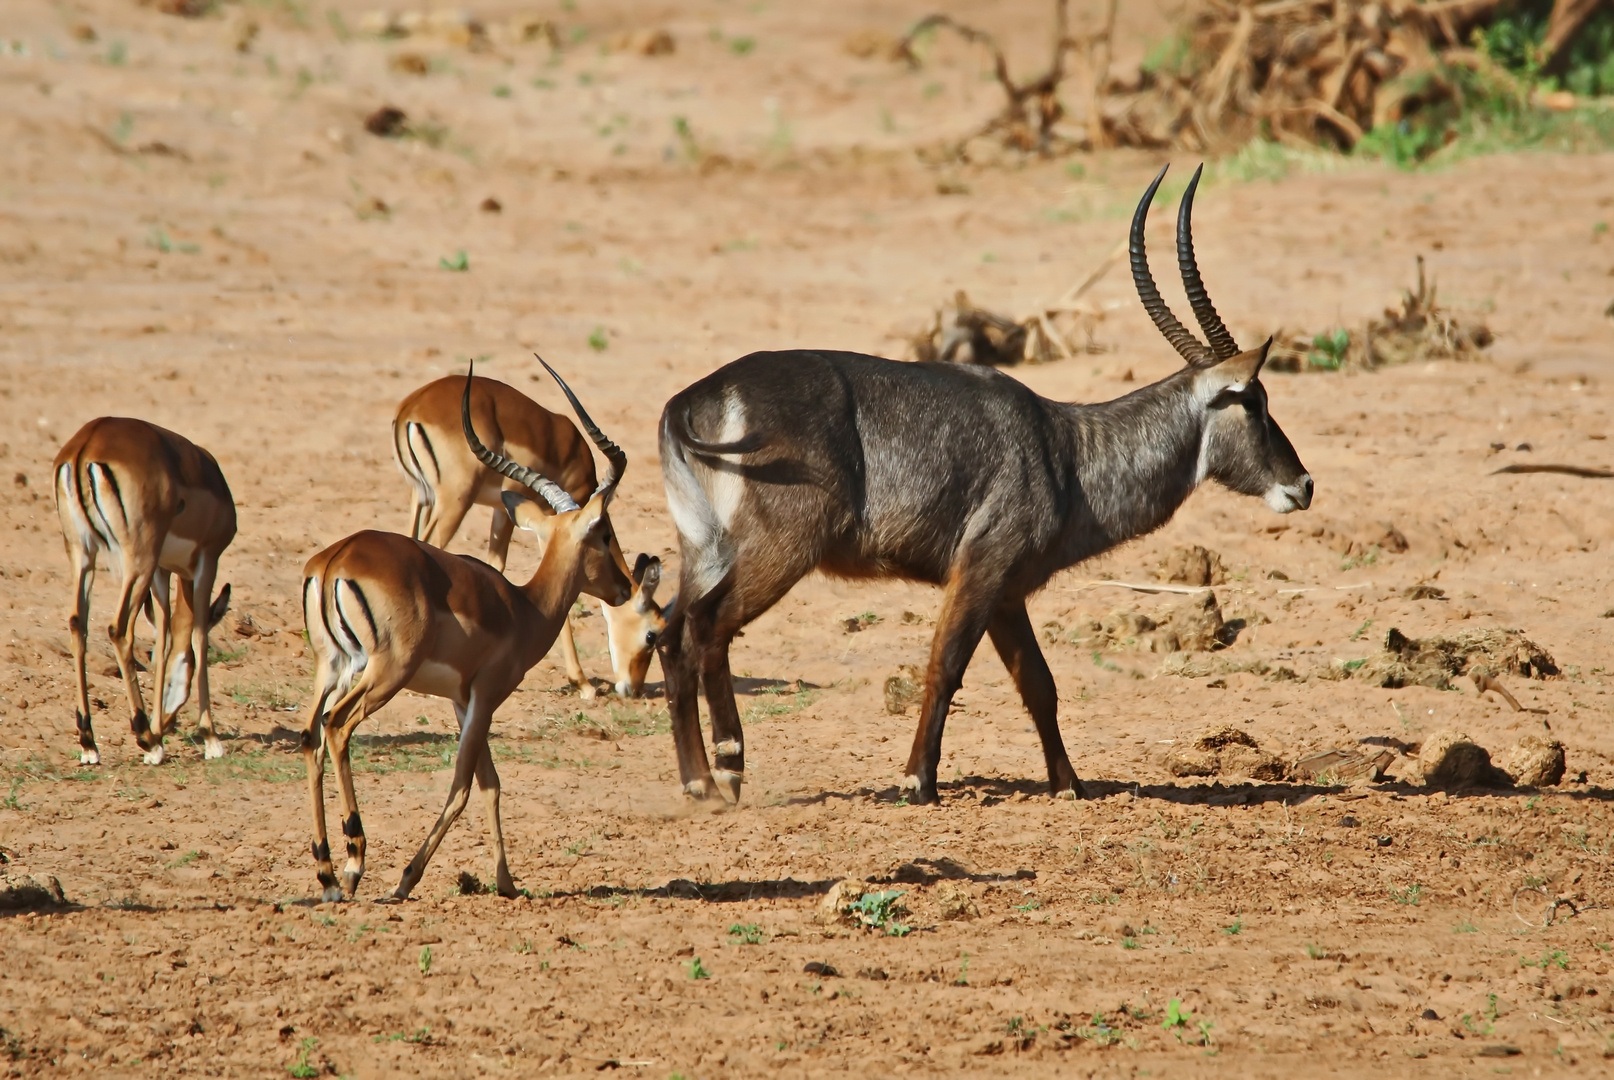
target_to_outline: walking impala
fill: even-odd
[[[395,457],[413,486],[409,536],[446,549],[473,504],[493,508],[487,561],[501,572],[505,569],[514,523],[501,504],[502,493],[522,486],[495,472],[472,455],[461,433],[460,406],[464,380],[450,375],[417,389],[400,403],[393,425]],[[584,499],[597,486],[595,466],[587,443],[568,418],[548,410],[504,382],[484,377],[472,379],[471,406],[473,421],[493,451],[551,479],[574,499]],[[635,698],[641,693],[654,646],[665,625],[664,608],[653,600],[660,573],[660,560],[641,553],[631,574],[636,585],[632,604],[613,609],[603,605],[616,692]],[[581,668],[570,620],[561,627],[560,642],[568,680],[586,700],[596,693]],[[619,550],[613,555],[625,566]]]
[[[164,758],[163,740],[189,696],[194,675],[206,759],[224,756],[211,716],[207,653],[208,632],[228,608],[230,588],[226,583],[211,607],[208,603],[222,553],[236,535],[236,512],[231,493],[213,455],[181,436],[136,418],[104,417],[86,423],[61,449],[52,464],[56,502],[73,577],[73,605],[68,618],[78,695],[75,716],[83,764],[99,764],[100,756],[92,728],[86,668],[89,605],[98,554],[104,547],[120,565],[121,583],[114,622],[108,628],[130,705],[132,730],[148,764],[159,764]],[[135,617],[144,607],[151,615],[155,633],[152,670],[157,719],[153,726],[146,712],[134,658]],[[171,606],[171,577],[179,576],[178,606]]]
[[[302,739],[315,827],[313,850],[325,900],[354,895],[364,869],[365,839],[354,790],[348,747],[355,727],[405,688],[451,701],[461,728],[452,784],[445,809],[404,872],[393,898],[407,898],[446,832],[467,803],[472,775],[484,794],[495,850],[495,881],[501,896],[516,895],[508,868],[499,813],[499,780],[487,743],[493,713],[551,648],[580,592],[621,606],[634,590],[623,569],[607,510],[627,463],[624,453],[596,427],[566,384],[545,364],[570,402],[582,426],[609,462],[605,477],[581,506],[552,480],[484,447],[473,428],[471,377],[465,379],[461,407],[463,437],[478,461],[537,495],[545,505],[520,491],[504,491],[501,505],[517,526],[539,533],[546,545],[533,579],[518,587],[488,564],[400,534],[364,530],[334,544],[308,560],[302,585],[305,621],[316,658],[315,686]],[[327,746],[334,757],[343,805],[347,858],[340,887],[332,868],[323,801],[323,776]]]
[[[943,727],[952,697],[983,634],[989,635],[1037,726],[1053,794],[1074,799],[1082,790],[1059,735],[1055,686],[1025,609],[1025,600],[1058,571],[1162,526],[1200,483],[1208,479],[1264,500],[1279,514],[1310,506],[1313,482],[1268,410],[1259,374],[1271,341],[1242,353],[1205,294],[1192,249],[1191,208],[1199,171],[1182,196],[1176,244],[1184,286],[1208,345],[1187,331],[1164,304],[1148,271],[1143,227],[1164,168],[1138,204],[1130,232],[1131,268],[1142,305],[1187,365],[1165,379],[1114,401],[1092,405],[1051,402],[996,369],[940,363],[902,363],[853,353],[809,350],[751,354],[720,369],[672,398],[661,415],[660,444],[665,487],[682,548],[679,602],[663,637],[662,658],[682,782],[695,797],[739,796],[746,758],[727,655],[731,639],[813,569],[848,578],[898,577],[943,586],[919,723],[902,782],[922,802],[935,802]],[[717,770],[710,769],[701,736],[695,693],[702,683],[709,707]]]

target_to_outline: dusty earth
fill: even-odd
[[[632,458],[614,513],[627,548],[673,556],[653,440],[660,403],[689,381],[754,348],[813,345],[891,352],[955,288],[1007,310],[1055,296],[1111,249],[1156,159],[1123,155],[935,173],[912,148],[974,124],[996,104],[976,57],[947,45],[918,73],[843,49],[857,31],[900,32],[925,4],[539,4],[565,45],[364,36],[361,3],[266,2],[185,20],[121,0],[14,1],[0,24],[0,429],[6,492],[0,546],[0,844],[11,879],[57,877],[69,903],[0,912],[0,1068],[11,1074],[468,1075],[621,1071],[656,1077],[914,1073],[1594,1075],[1614,1050],[1610,956],[1614,483],[1556,474],[1491,475],[1503,463],[1614,464],[1610,433],[1613,157],[1494,155],[1412,175],[1369,164],[1298,161],[1281,180],[1223,172],[1199,197],[1198,252],[1216,302],[1239,337],[1363,322],[1396,298],[1422,252],[1449,303],[1499,334],[1482,363],[1417,363],[1372,374],[1269,374],[1272,407],[1317,480],[1314,509],[1280,520],[1256,502],[1205,489],[1160,533],[1060,577],[1032,604],[1061,693],[1064,735],[1092,798],[1049,801],[1034,733],[996,656],[976,657],[946,734],[941,807],[907,807],[896,786],[915,718],[885,711],[885,677],[924,658],[937,595],[923,588],[807,580],[735,645],[752,772],[738,808],[691,807],[679,795],[663,700],[579,702],[546,660],[495,721],[512,863],[527,898],[458,895],[457,876],[492,869],[478,802],[451,833],[410,903],[378,905],[443,802],[453,742],[445,703],[404,694],[361,732],[359,789],[372,847],[358,903],[318,904],[296,727],[310,681],[296,596],[305,557],[361,525],[403,526],[408,494],[387,442],[395,402],[468,358],[559,408],[529,351],[542,347]],[[217,453],[240,505],[240,536],[223,561],[237,604],[215,635],[214,698],[229,756],[208,764],[187,739],[160,768],[142,766],[104,640],[90,665],[104,766],[77,766],[65,628],[67,577],[47,478],[52,453],[85,419],[133,414],[185,432]],[[1165,756],[1212,724],[1232,724],[1288,762],[1316,750],[1411,743],[1453,727],[1498,753],[1546,725],[1568,748],[1568,777],[1543,790],[1429,790],[1394,779],[1351,786],[1173,778]],[[1554,655],[1558,678],[1503,677],[1530,713],[1476,695],[1472,682],[1390,690],[1334,676],[1376,652],[1392,626],[1413,637],[1517,628]],[[1220,607],[1245,627],[1221,652],[1158,654],[1085,636],[1118,607],[1154,614],[1185,601],[1096,583],[1147,582],[1171,550],[1198,543],[1221,556]],[[1050,397],[1101,401],[1174,367],[1120,273],[1099,284],[1101,353],[1017,372]],[[1041,6],[980,2],[959,10],[1010,31],[1016,57],[1040,60]],[[825,919],[825,897],[901,890],[885,932]],[[1135,59],[1163,29],[1153,5],[1124,5],[1121,52]],[[412,137],[379,139],[362,121],[384,103],[408,113]],[[577,620],[590,672],[606,675],[599,615]],[[654,27],[670,31],[676,51],[647,57],[617,40]],[[1169,279],[1169,232],[1155,232],[1156,276]],[[459,544],[480,551],[487,518],[477,511]],[[492,25],[526,10],[496,2],[477,12]],[[104,625],[113,584],[102,574],[94,624]],[[533,544],[517,542],[511,573],[534,566]]]

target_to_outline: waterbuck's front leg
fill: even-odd
[[[955,564],[938,617],[930,657],[920,718],[902,786],[914,793],[914,801],[921,804],[939,803],[937,783],[942,736],[952,697],[960,687],[964,672],[989,623],[1001,590],[1001,576],[966,555]]]
[[[1038,643],[1023,601],[1004,600],[999,606],[988,628],[991,639],[1006,668],[1014,679],[1038,732],[1048,770],[1051,794],[1058,798],[1075,799],[1083,796],[1083,789],[1068,758],[1057,722],[1057,690]]]

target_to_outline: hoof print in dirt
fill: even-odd
[[[1166,761],[1167,769],[1177,777],[1209,777],[1213,776],[1246,777],[1255,781],[1269,782],[1283,780],[1287,771],[1282,761],[1276,756],[1261,749],[1254,738],[1246,732],[1229,725],[1221,725],[1205,730],[1191,746],[1169,751]]]

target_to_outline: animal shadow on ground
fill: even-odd
[[[761,899],[801,899],[825,894],[840,878],[833,878],[804,882],[791,878],[753,881],[701,882],[680,878],[656,888],[597,885],[572,892],[555,892],[552,896],[595,899],[630,898],[682,899],[698,900],[710,903],[746,902]]]

